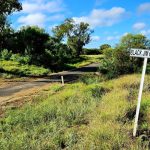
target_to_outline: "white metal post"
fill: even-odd
[[[138,122],[140,110],[141,101],[143,88],[144,84],[145,72],[146,72],[147,60],[149,58],[144,58],[144,62],[142,74],[141,80],[139,93],[138,98],[138,102],[136,111],[135,122],[134,127],[133,134],[134,138],[136,135],[138,124]]]
[[[64,85],[64,80],[63,76],[61,76],[62,84],[63,87]]]

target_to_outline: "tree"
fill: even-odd
[[[9,29],[7,28],[10,28],[8,23],[7,20],[7,16],[16,11],[20,11],[22,8],[21,4],[17,1],[19,0],[0,0],[0,49],[4,48],[3,47],[3,43],[5,42],[4,39],[7,34],[8,36],[8,31]]]
[[[143,49],[150,48],[150,40],[148,39],[147,38],[147,37],[141,34],[127,34],[127,35],[122,37],[119,45],[120,45],[129,49],[132,48],[142,48]]]
[[[4,30],[5,26],[7,23],[7,16],[16,11],[20,11],[22,8],[21,4],[17,1],[19,0],[0,0],[0,32],[2,32]]]
[[[21,48],[20,49],[20,53],[25,53],[25,51],[30,55],[42,54],[46,47],[45,45],[49,39],[49,34],[47,33],[45,33],[44,29],[42,29],[36,26],[25,26],[27,27],[22,27],[18,32],[17,34],[16,32],[17,36],[17,47]]]
[[[72,19],[66,19],[63,24],[59,25],[61,26],[56,26],[53,30],[54,36],[58,38],[60,40],[64,40],[62,39],[67,38],[67,44],[71,49],[72,50],[74,55],[77,57],[80,55],[83,49],[83,45],[84,46],[90,42],[91,38],[91,34],[93,31],[89,29],[89,24],[87,23],[82,22],[78,24]]]
[[[144,35],[138,34],[129,34],[123,37],[122,37],[120,42],[113,50],[112,48],[106,49],[104,51],[104,58],[101,63],[100,66],[100,72],[104,74],[106,74],[106,76],[110,78],[117,77],[120,75],[125,74],[131,73],[139,71],[143,63],[143,59],[142,59],[131,57],[129,52],[130,48],[140,48],[145,49],[150,47],[150,41]]]
[[[100,47],[100,51],[102,51],[106,49],[111,48],[111,45],[107,44],[102,44]]]

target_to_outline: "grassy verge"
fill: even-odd
[[[81,55],[80,58],[78,58],[74,60],[70,63],[68,63],[66,64],[66,68],[77,68],[85,66],[92,63],[99,62],[100,62],[100,61],[103,57],[103,55]]]
[[[141,108],[138,134],[137,138],[133,139],[132,134],[133,124],[139,85],[139,75],[135,75],[125,76],[118,79],[107,81],[103,81],[100,77],[92,76],[83,76],[77,83],[72,84],[62,87],[60,84],[56,84],[50,87],[47,91],[49,96],[46,98],[33,102],[19,109],[7,111],[5,118],[0,118],[0,149],[38,149],[82,149],[90,150],[93,149],[101,150],[124,149],[126,150],[131,149],[145,150],[150,148],[150,125],[150,95],[149,90],[150,76],[146,77],[146,83],[144,90]]]
[[[48,69],[45,69],[45,68],[33,65],[22,64],[18,62],[14,61],[12,61],[0,60],[0,78],[5,79],[10,79],[18,77],[26,76],[31,77],[38,77],[45,76],[51,73],[52,72]],[[104,57],[101,55],[82,55],[82,56],[73,60],[69,63],[64,65],[64,66],[59,67],[59,69],[55,69],[55,71],[59,71],[73,69],[85,66],[86,65],[96,62],[98,62]]]
[[[43,76],[48,74],[49,72],[49,70],[42,67],[39,67],[34,65],[30,65],[20,64],[19,62],[9,61],[4,60],[0,60],[0,67],[1,77],[8,78],[12,78],[14,75],[19,76]]]

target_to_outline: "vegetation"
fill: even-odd
[[[100,46],[100,50],[102,54],[104,50],[107,49],[111,48],[111,45],[107,44],[103,44]]]
[[[6,40],[9,35],[10,35],[11,31],[7,18],[8,16],[9,15],[16,11],[20,11],[22,8],[21,4],[17,1],[19,0],[4,0],[6,1],[1,0],[0,3],[0,7],[1,5],[0,10],[0,50],[2,50],[4,42],[5,42],[5,38]]]
[[[142,65],[143,61],[142,60],[144,59],[136,58],[131,58],[129,52],[131,47],[132,48],[140,48],[145,49],[149,47],[150,47],[150,40],[145,37],[144,35],[138,34],[132,35],[134,34],[129,34],[123,37],[122,36],[121,42],[114,48],[109,48],[104,50],[104,58],[101,62],[100,67],[100,71],[101,73],[106,75],[109,78],[113,78],[123,74],[127,74],[139,71]]]
[[[101,51],[97,48],[83,48],[83,50],[82,54],[87,55],[97,55],[101,54]]]
[[[64,23],[59,26],[56,26],[53,30],[55,37],[56,37],[61,40],[66,37],[67,39],[67,44],[72,51],[75,56],[78,57],[79,57],[83,49],[83,45],[84,46],[90,42],[90,38],[91,34],[93,31],[89,29],[89,24],[87,23],[82,22],[78,24],[75,23],[73,19],[66,19]]]
[[[141,108],[137,137],[133,139],[132,134],[136,105],[137,94],[139,85],[139,75],[136,74],[119,77],[120,75],[138,72],[142,64],[142,60],[135,58],[129,58],[129,48],[141,48],[143,49],[150,48],[150,40],[144,36],[139,34],[129,34],[123,37],[120,42],[114,49],[108,44],[101,45],[99,49],[87,49],[83,47],[90,42],[93,31],[90,28],[89,24],[83,22],[79,23],[75,23],[73,19],[67,19],[61,24],[53,28],[53,35],[49,35],[45,30],[36,26],[26,26],[17,31],[11,28],[6,17],[16,11],[20,11],[22,7],[18,0],[6,0],[0,2],[0,76],[10,78],[14,75],[21,76],[46,76],[49,72],[81,67],[94,62],[100,62],[99,69],[102,75],[98,76],[91,74],[83,75],[77,82],[63,86],[57,83],[51,85],[51,87],[45,91],[46,95],[41,94],[20,108],[7,110],[3,117],[0,118],[0,149],[5,150],[12,149],[16,150],[23,149],[21,150],[29,149],[33,150],[37,149],[41,150],[50,149],[82,149],[89,150],[93,149],[98,150],[117,150],[122,149],[126,150],[131,149],[147,150],[150,149],[150,100],[149,88],[150,76],[146,76],[146,85],[144,89],[143,98]],[[117,77],[119,79],[108,80]],[[150,67],[148,64],[148,69],[150,72]],[[104,55],[98,55],[102,53]]]
[[[0,69],[2,73],[5,73],[13,75],[24,76],[36,76],[36,77],[40,76],[44,76],[48,74],[49,72],[49,70],[42,67],[34,66],[36,65],[25,65],[18,63],[20,62],[8,61],[1,61],[0,65]]]
[[[47,92],[49,96],[45,99],[39,98],[17,110],[10,110],[6,113],[5,117],[0,119],[0,148],[5,150],[6,149],[78,149],[95,149],[99,150],[110,149],[138,149],[142,150],[149,149],[150,143],[149,139],[150,121],[149,117],[150,113],[149,109],[150,105],[149,100],[150,96],[148,87],[150,86],[147,84],[144,90],[138,132],[138,137],[134,141],[132,137],[133,121],[134,117],[137,93],[139,85],[139,76],[135,75],[125,76],[118,79],[106,81],[100,77],[89,75],[91,76],[87,76],[82,77],[79,82],[62,87],[61,85],[57,84],[52,85]],[[146,84],[150,82],[150,78],[148,75]]]
[[[73,69],[78,68],[88,65],[92,63],[99,63],[100,61],[103,57],[103,55],[81,55],[79,58],[75,59],[69,63],[66,63],[64,67],[67,69],[70,69],[68,68]]]

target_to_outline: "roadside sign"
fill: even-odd
[[[150,58],[150,50],[140,49],[133,49],[133,47],[130,51],[130,56],[133,57],[147,58]]]
[[[138,98],[138,102],[136,110],[135,122],[134,126],[133,135],[135,138],[137,130],[138,126],[138,121],[139,117],[140,109],[142,94],[144,84],[145,74],[147,65],[147,61],[149,57],[150,59],[150,50],[140,49],[133,49],[133,47],[130,51],[130,56],[133,57],[137,57],[144,58],[144,61],[142,74],[140,86]]]

